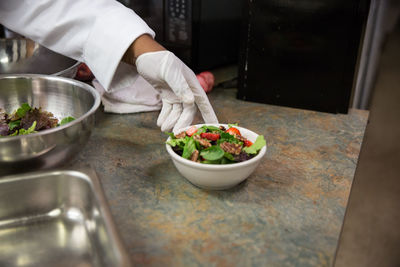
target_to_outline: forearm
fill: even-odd
[[[82,0],[78,1],[62,0],[0,0],[0,23],[8,28],[25,36],[39,43],[56,52],[86,63],[103,86],[108,89],[123,56],[134,40],[145,34],[151,39],[154,33],[143,20],[132,11],[116,1],[110,0]],[[132,55],[140,54],[142,49]]]
[[[130,46],[125,53],[122,59],[123,62],[130,64],[135,65],[136,59],[141,55],[148,52],[153,52],[166,50],[166,49],[153,39],[150,35],[146,34],[139,36]]]

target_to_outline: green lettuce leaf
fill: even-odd
[[[174,139],[170,139],[166,141],[167,144],[173,147],[178,146],[183,149],[186,144],[187,143],[189,139],[185,138],[181,138],[177,139],[176,138]]]
[[[200,155],[206,160],[213,161],[221,159],[224,155],[225,152],[218,146],[214,146],[216,145],[209,147],[200,152]]]
[[[247,153],[250,154],[257,154],[260,149],[266,145],[266,142],[263,136],[261,135],[259,135],[254,143],[249,147],[244,147],[242,150]]]
[[[173,134],[175,133],[169,132],[164,132],[165,134],[171,137],[171,139],[176,139],[175,135]]]
[[[30,111],[31,109],[30,105],[27,103],[23,103],[16,111],[16,113],[20,119],[21,118],[24,117],[26,113]]]
[[[228,128],[235,127],[239,126],[238,125],[238,123],[234,123],[232,124],[228,124]]]
[[[63,118],[60,123],[60,127],[61,126],[74,120],[75,120],[75,118],[70,116]]]
[[[198,134],[201,133],[208,131],[207,130],[211,132],[215,132],[219,133],[223,132],[219,127],[215,126],[209,126],[205,125],[205,126],[200,127],[196,133]]]
[[[234,143],[239,144],[243,143],[237,139],[232,135],[228,133],[224,132],[223,131],[220,135],[220,139],[218,139],[217,143],[218,145],[224,142]]]
[[[190,138],[186,143],[183,149],[182,157],[188,159],[190,158],[192,154],[196,149],[196,147],[194,139]]]
[[[235,161],[227,159],[226,157],[223,157],[221,160],[220,164],[228,164],[237,163]]]
[[[26,130],[24,129],[23,128],[18,130],[13,133],[14,134],[8,135],[10,136],[25,135],[33,133],[34,133],[38,132],[36,130],[35,132],[36,122],[35,120],[32,124],[33,125]]]
[[[12,121],[9,123],[8,124],[10,130],[12,130],[16,127],[20,125],[21,120],[15,120],[17,121]]]
[[[224,152],[224,158],[225,158],[231,161],[234,161],[234,156],[231,154],[227,152]]]

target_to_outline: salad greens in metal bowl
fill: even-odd
[[[35,170],[52,168],[67,163],[83,149],[89,138],[93,128],[95,113],[100,105],[100,95],[94,88],[87,84],[71,79],[48,75],[23,74],[19,75],[0,75],[0,107],[5,111],[1,114],[2,134],[0,138],[0,176]],[[76,119],[61,125],[61,121],[68,116]],[[6,114],[18,115],[10,121]],[[29,132],[29,134],[21,134]]]
[[[29,134],[63,125],[74,120],[74,117],[68,116],[64,118],[60,121],[50,112],[44,110],[43,111],[41,107],[37,108],[33,108],[27,103],[23,103],[20,107],[10,114],[0,107],[0,138],[6,136],[11,136],[24,135]]]

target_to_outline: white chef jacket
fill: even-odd
[[[12,30],[29,38],[54,51],[82,62],[86,63],[104,88],[108,89],[122,57],[128,48],[136,38],[143,34],[149,34],[154,38],[155,34],[141,18],[130,9],[113,0],[0,0],[0,23]]]

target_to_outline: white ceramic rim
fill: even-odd
[[[186,159],[180,156],[172,150],[172,147],[166,143],[166,148],[171,157],[175,160],[181,163],[198,169],[207,170],[220,170],[240,168],[250,165],[256,162],[262,158],[266,154],[267,144],[262,148],[256,156],[248,160],[242,162],[230,164],[203,164]],[[181,129],[177,132],[181,132],[186,130],[193,126],[200,127],[205,125],[216,126],[224,126],[226,129],[228,126],[228,124],[218,124],[207,123],[203,124],[198,124],[189,126]],[[259,135],[252,131],[242,127],[238,126],[234,126],[236,129],[237,127],[239,131],[244,130],[250,132],[258,137]],[[167,141],[171,139],[170,136]]]

